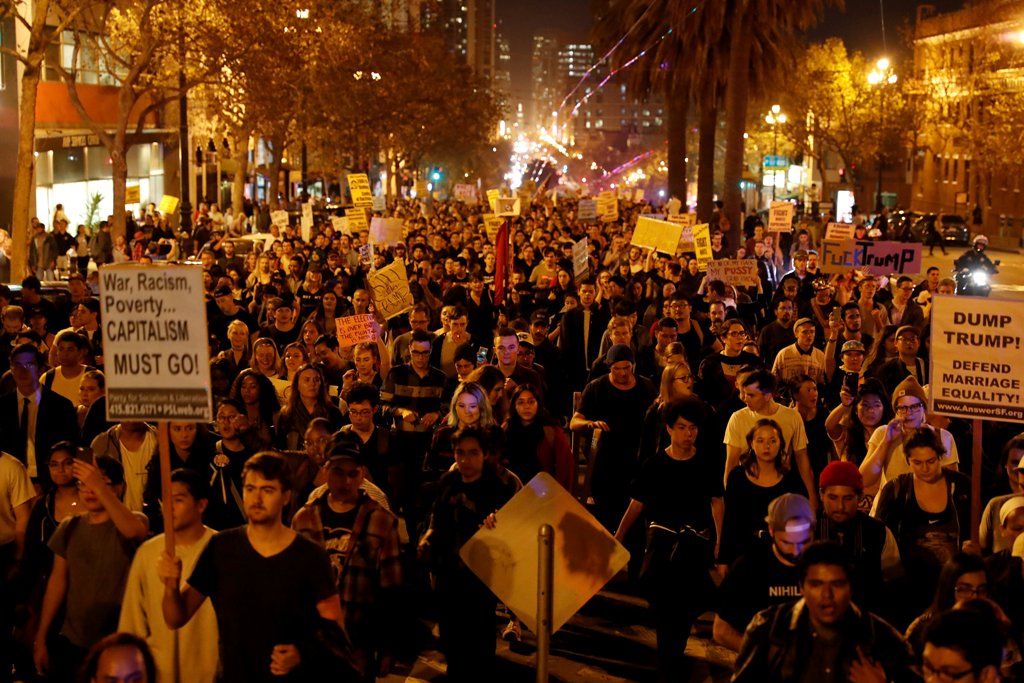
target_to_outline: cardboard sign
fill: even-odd
[[[854,231],[855,227],[854,224],[830,222],[827,225],[825,239],[832,240],[849,240],[854,239]]]
[[[642,189],[636,189],[633,196],[633,203],[640,203],[644,201],[645,195],[645,191]]]
[[[692,233],[694,242],[694,249],[699,266],[699,271],[706,271],[709,263],[713,258],[713,254],[711,246],[709,224],[705,223],[694,226]]]
[[[140,185],[127,185],[126,187],[125,204],[137,204],[141,202],[140,189]]]
[[[619,219],[618,199],[614,191],[605,191],[600,193],[598,200],[597,211],[601,220],[605,222],[611,222]]]
[[[496,207],[495,215],[503,217],[516,217],[520,215],[521,211],[521,201],[519,197],[513,198],[499,197],[496,201]]]
[[[348,184],[354,207],[372,207],[373,200],[370,182],[367,174],[363,173],[357,174],[349,174],[347,177]]]
[[[414,190],[418,198],[425,198],[429,196],[429,190],[427,180],[422,178],[416,180],[414,186]]]
[[[374,305],[383,318],[387,320],[412,309],[414,302],[409,286],[407,271],[402,261],[396,261],[391,264],[367,275],[367,282]]]
[[[587,199],[581,199],[578,204],[577,218],[581,221],[596,221],[598,217],[598,204],[597,200]]]
[[[795,206],[788,202],[772,202],[769,211],[768,232],[792,232],[793,229],[792,222]]]
[[[574,279],[577,285],[589,276],[589,259],[588,238],[584,237],[574,244],[572,250],[572,255],[574,275]]]
[[[347,217],[331,216],[331,222],[335,232],[342,234],[351,235],[351,233]]]
[[[672,222],[656,220],[646,216],[640,216],[637,221],[636,227],[633,233],[631,244],[646,248],[651,248],[674,257],[680,241],[682,232],[682,226]]]
[[[283,229],[289,226],[289,213],[285,210],[278,210],[270,212],[271,223]]]
[[[356,233],[363,230],[369,230],[369,224],[367,218],[366,210],[362,208],[345,209],[346,218],[348,219],[348,227],[351,232]]]
[[[1024,302],[952,295],[936,295],[933,299],[931,314],[931,376],[929,386],[931,412],[956,417],[1024,423]]]
[[[108,421],[174,420],[207,421],[212,418],[212,395],[209,370],[208,334],[202,267],[190,265],[151,265],[119,264],[101,266],[99,294],[103,336]]]
[[[819,251],[819,264],[822,271],[828,273],[845,273],[852,269],[858,269],[874,275],[884,275],[899,274],[913,275],[921,273],[922,259],[922,245],[918,243],[907,243],[894,241],[846,240],[842,241],[824,240]]]
[[[719,260],[712,260],[707,263],[707,281],[718,280],[737,286],[748,286],[757,287],[759,280],[757,261],[753,259],[723,259]]]
[[[174,196],[164,195],[163,196],[157,208],[161,214],[172,214],[177,210],[179,203],[179,198]]]
[[[492,212],[493,213],[497,211],[497,200],[500,196],[500,189],[490,189],[486,191],[486,196],[490,207]]]
[[[537,632],[538,529],[546,523],[554,528],[554,560],[551,633],[557,631],[629,561],[629,552],[613,538],[592,515],[547,473],[541,473],[532,479],[496,513],[498,523],[495,529],[482,528],[462,546],[460,555],[464,562],[531,631]]]
[[[371,244],[381,244],[394,245],[402,240],[402,232],[404,223],[402,219],[394,218],[390,218],[374,217],[371,221],[369,227],[369,239]]]
[[[349,347],[362,342],[374,342],[377,338],[378,326],[372,314],[362,314],[337,318],[335,320],[337,338],[341,347]]]
[[[467,204],[475,205],[477,202],[477,193],[476,186],[471,184],[459,183],[454,186],[454,195],[456,199]]]
[[[502,224],[503,220],[499,217],[492,214],[484,214],[483,216],[485,232],[489,240],[493,243],[496,238]]]
[[[372,202],[371,207],[373,212],[385,212],[387,207],[386,206],[386,197],[382,196],[376,196],[376,195],[372,197]]]
[[[309,243],[311,240],[314,221],[313,214],[313,206],[311,202],[308,202],[302,205],[302,212],[300,222],[301,236],[304,242]]]

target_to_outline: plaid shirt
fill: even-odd
[[[388,650],[388,633],[394,634],[397,604],[394,597],[402,582],[397,518],[361,491],[347,557],[337,579],[340,599],[345,618],[346,631],[356,648],[365,654],[375,650]],[[323,546],[325,542],[320,510],[322,505],[328,505],[326,489],[323,494],[311,499],[295,516],[292,522],[292,529]],[[365,667],[365,660],[357,656],[358,664]]]

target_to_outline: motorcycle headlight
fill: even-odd
[[[973,281],[975,285],[980,286],[984,286],[988,285],[989,279],[988,274],[984,271],[978,270],[973,272],[971,276]]]

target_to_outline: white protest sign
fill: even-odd
[[[311,242],[313,225],[313,206],[311,202],[308,202],[302,205],[302,211],[300,223],[301,235],[303,241],[307,243]]]
[[[414,303],[405,266],[402,261],[396,261],[382,269],[367,274],[367,282],[374,305],[384,319],[390,319],[413,308]]]
[[[768,232],[791,232],[793,229],[792,222],[794,211],[794,205],[788,202],[772,202],[769,211]]]
[[[272,211],[270,215],[272,224],[284,229],[289,226],[289,213],[285,210]]]
[[[369,239],[371,244],[381,243],[391,245],[393,245],[401,241],[402,237],[403,219],[391,218],[374,217],[371,221],[369,226],[370,230]]]
[[[454,185],[454,196],[456,200],[469,204],[477,204],[477,193],[476,186],[472,184],[460,183]]]
[[[546,523],[554,528],[554,560],[551,632],[557,631],[628,562],[629,554],[580,503],[546,472],[536,476],[496,513],[499,525],[494,529],[482,528],[462,546],[459,554],[465,563],[532,632],[537,632],[538,528]]]
[[[351,235],[351,232],[349,226],[347,217],[335,216],[331,216],[331,223],[335,231],[342,234]]]
[[[739,286],[748,286],[757,287],[759,280],[757,261],[753,259],[723,259],[719,260],[712,260],[707,263],[707,281],[719,280],[728,284]]]
[[[642,189],[636,189],[633,196],[633,203],[640,203],[644,201],[645,195],[645,191]]]
[[[373,212],[382,212],[386,211],[386,197],[376,195],[372,197],[372,203],[371,207]]]
[[[108,421],[174,420],[206,421],[212,418],[206,305],[203,286],[203,271],[200,266],[119,264],[103,266],[100,270],[100,301],[104,354]]]
[[[574,275],[574,279],[577,285],[589,276],[589,255],[588,238],[585,237],[573,244],[572,255]]]
[[[948,416],[1024,423],[1024,302],[952,295],[937,295],[932,298],[931,321],[931,377],[929,387],[932,412]]]
[[[598,216],[598,204],[597,200],[589,199],[583,199],[579,201],[578,208],[578,212],[577,216],[580,221],[596,221]]]
[[[827,225],[825,239],[832,240],[849,240],[854,239],[854,231],[855,227],[854,224],[830,222]]]

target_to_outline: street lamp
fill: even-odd
[[[877,88],[878,96],[879,124],[878,133],[878,149],[876,157],[877,178],[876,183],[876,210],[880,211],[882,204],[882,184],[883,162],[883,135],[885,119],[885,112],[882,100],[884,86],[892,86],[897,82],[898,78],[887,58],[883,57],[877,61],[874,68],[869,72],[867,79],[870,86],[882,86]]]
[[[780,105],[776,104],[771,106],[771,111],[765,117],[765,121],[772,127],[773,135],[773,157],[777,157],[777,125],[787,123],[787,117],[783,112],[782,114]],[[772,200],[776,200],[776,192],[778,176],[778,170],[773,167]]]

